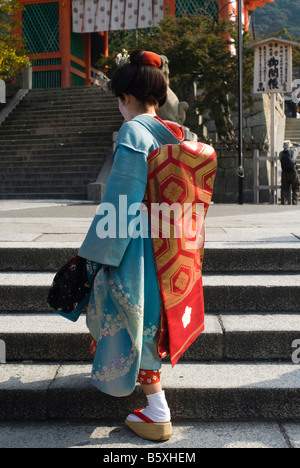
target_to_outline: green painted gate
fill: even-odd
[[[41,54],[41,58],[32,61],[32,67],[46,67],[60,65],[61,58],[43,58],[43,54],[55,53],[60,51],[59,38],[59,1],[56,2],[30,4],[26,5],[23,14],[23,29],[22,33],[26,43],[26,46],[30,54]],[[33,88],[59,88],[61,85],[61,74],[60,70],[47,70],[43,71],[37,71],[33,72]]]
[[[219,4],[218,0],[176,0],[176,16],[178,17],[186,15],[208,14],[212,16],[214,19],[218,19],[219,8]]]

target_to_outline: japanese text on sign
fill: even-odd
[[[254,93],[288,93],[292,92],[292,45],[275,41],[271,41],[256,46],[255,51],[254,84]]]

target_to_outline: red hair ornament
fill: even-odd
[[[148,51],[146,51],[142,56],[140,64],[147,65],[156,66],[154,67],[160,68],[162,64],[161,58],[155,53]]]

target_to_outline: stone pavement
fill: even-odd
[[[218,422],[174,421],[174,437],[168,442],[157,444],[137,439],[124,425],[92,421],[51,421],[0,421],[0,448],[7,447],[17,448],[22,447],[78,447],[122,449],[133,448],[163,449],[196,448],[300,448],[300,421],[238,421]],[[96,210],[96,205],[87,202],[61,201],[24,201],[10,200],[0,202],[0,248],[13,247],[53,247],[66,246],[76,248],[80,246]],[[266,205],[211,205],[206,223],[206,246],[223,249],[253,247],[261,249],[262,255],[266,249],[284,246],[290,254],[300,246],[300,206],[290,206],[286,207]],[[240,281],[237,274],[232,280]]]
[[[0,200],[0,243],[25,243],[29,245],[40,244],[67,243],[72,246],[80,245],[98,206],[87,202],[66,201],[10,200]],[[214,247],[232,244],[236,247],[246,243],[250,247],[255,243],[264,243],[263,248],[284,243],[295,248],[299,248],[300,236],[300,206],[252,205],[223,205],[217,204],[210,207],[206,222],[206,240],[207,244],[214,243]]]
[[[300,424],[293,422],[286,423],[266,422],[174,422],[173,427],[173,436],[168,442],[155,443],[138,438],[122,424],[116,425],[96,421],[74,422],[63,421],[59,422],[50,421],[40,422],[16,422],[0,422],[0,448],[88,448],[113,449],[137,449],[158,450],[167,453],[169,449],[187,449],[192,453],[193,449],[210,448],[300,448]]]

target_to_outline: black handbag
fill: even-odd
[[[55,310],[68,314],[73,312],[84,301],[88,302],[91,288],[88,277],[87,270],[87,260],[79,256],[76,256],[68,261],[57,273],[54,278],[53,282],[48,294],[47,302]]]

